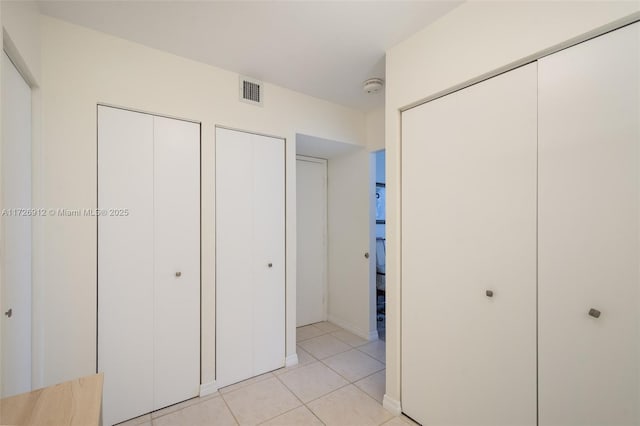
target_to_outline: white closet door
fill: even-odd
[[[216,378],[220,386],[228,385],[282,366],[284,362],[284,313],[284,144],[282,140],[241,132],[218,128],[216,134]]]
[[[327,220],[327,161],[303,157],[298,157],[296,164],[296,187],[297,219],[296,223],[297,231],[296,320],[298,327],[326,320],[326,314],[325,301],[327,288],[327,249],[326,242]]]
[[[10,215],[2,217],[2,264],[0,270],[2,274],[1,305],[2,346],[0,374],[2,397],[10,396],[31,390],[31,321],[32,317],[31,244],[31,231],[32,217],[27,215]],[[2,81],[1,85],[2,105],[2,160],[0,169],[2,176],[2,209],[31,209],[31,90],[7,55],[2,52]]]
[[[253,143],[254,199],[254,235],[253,239],[254,257],[254,312],[253,316],[254,360],[254,375],[261,374],[284,366],[285,354],[285,234],[285,165],[284,140],[275,138],[250,134]]]
[[[154,410],[197,396],[199,392],[200,374],[200,130],[199,124],[154,116],[154,204],[155,252],[154,269],[155,273],[154,310],[154,379],[155,394]]]
[[[424,425],[520,425],[536,425],[536,64],[531,64],[404,112],[402,117],[402,406],[405,413]],[[493,298],[486,295],[486,290],[493,291]]]
[[[254,280],[253,259],[253,224],[254,206],[252,198],[253,190],[253,151],[249,134],[217,128],[216,133],[216,261],[216,381],[222,386],[238,382],[253,375],[253,284]]]
[[[639,365],[640,361],[640,246],[640,24],[634,24],[539,60],[539,396],[540,426],[640,425]],[[599,319],[588,315],[591,308],[601,311]]]
[[[154,285],[153,167],[153,116],[100,106],[98,110],[98,208],[103,209],[129,209],[129,216],[100,216],[98,220],[98,371],[105,373],[103,404],[104,425],[111,425],[153,410],[154,371],[153,367]]]

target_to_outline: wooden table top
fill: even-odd
[[[100,425],[103,381],[103,373],[88,376],[14,396],[6,398],[0,400],[0,425],[7,425],[28,426],[35,425],[42,426],[49,425],[64,426],[68,425],[83,426]]]

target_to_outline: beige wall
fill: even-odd
[[[0,8],[2,11],[2,25],[8,36],[9,40],[4,40],[5,45],[5,49],[9,50],[9,55],[16,64],[19,70],[24,74],[31,85],[35,85],[39,83],[41,72],[39,19],[39,13],[37,5],[34,1],[23,0],[25,1],[0,1]]]
[[[367,113],[365,118],[366,128],[366,137],[368,150],[374,152],[385,148],[385,110],[383,106]]]
[[[264,107],[256,107],[238,101],[238,75],[48,17],[42,17],[42,62],[44,156],[40,166],[43,171],[43,205],[52,208],[96,207],[96,103],[104,103],[195,120],[202,121],[202,367],[203,383],[214,381],[214,306],[214,125],[220,125],[279,136],[286,137],[287,254],[287,356],[295,352],[295,241],[295,136],[297,132],[365,146],[364,113],[269,84],[265,85]],[[49,217],[44,220],[43,258],[41,264],[45,306],[43,310],[43,384],[49,384],[94,372],[96,360],[96,221],[92,218],[69,218]]]
[[[521,60],[617,21],[629,21],[629,16],[640,11],[640,2],[596,1],[592,2],[566,1],[539,2],[535,1],[507,2],[492,2],[472,1],[463,4],[431,25],[387,51],[386,64],[386,104],[385,115],[387,191],[387,366],[385,406],[399,410],[400,394],[400,244],[400,109],[433,95]]]

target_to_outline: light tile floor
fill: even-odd
[[[121,426],[153,426],[256,425],[287,426],[323,425],[332,426],[389,426],[416,425],[405,416],[395,417],[381,406],[385,387],[385,345],[383,341],[369,342],[329,322],[325,322],[297,328],[297,351],[299,364],[267,373],[221,389],[213,395],[189,400],[121,424]]]

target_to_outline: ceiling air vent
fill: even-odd
[[[263,86],[262,82],[246,77],[240,76],[240,100],[251,104],[258,105],[262,106],[264,93],[263,92]]]

